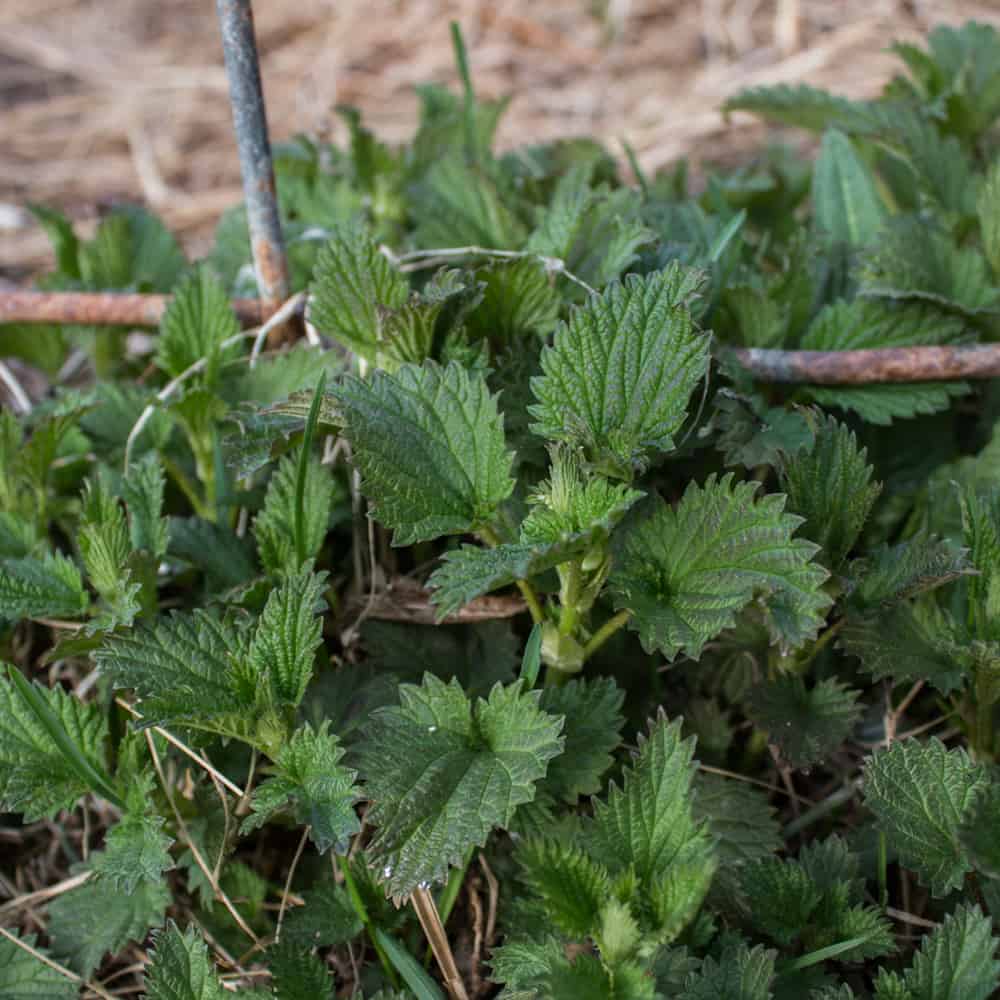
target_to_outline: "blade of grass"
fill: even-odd
[[[70,738],[62,724],[34,684],[28,681],[18,670],[10,668],[7,673],[22,700],[51,738],[66,761],[80,778],[94,791],[121,810],[125,810],[124,800],[117,794],[110,776],[98,769]]]
[[[542,633],[541,624],[537,622],[533,627],[526,644],[521,666],[520,676],[525,682],[526,688],[534,688],[540,670]]]
[[[800,956],[781,968],[778,973],[778,977],[810,967],[849,951],[865,943],[873,934],[867,934],[842,941]]]
[[[375,940],[386,955],[403,980],[418,1000],[445,1000],[444,994],[407,949],[394,938],[387,934],[380,928],[374,928]]]
[[[309,460],[321,405],[327,372],[323,371],[320,375],[306,421],[297,471],[294,514],[294,534],[297,559],[300,566],[306,559],[304,496]]]
[[[478,158],[478,139],[476,127],[476,101],[468,63],[467,52],[460,26],[453,20],[450,25],[452,40],[458,71],[463,84],[464,94],[464,118],[466,155],[470,163],[475,163]]]

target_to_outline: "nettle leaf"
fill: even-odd
[[[711,842],[704,825],[695,820],[692,809],[692,793],[694,740],[681,738],[681,720],[668,721],[663,713],[651,725],[648,735],[640,736],[638,752],[631,767],[625,770],[621,786],[611,783],[605,801],[595,800],[593,822],[586,836],[594,856],[615,872],[631,868],[641,881],[652,883],[668,875],[672,866],[681,865],[710,852]]]
[[[977,209],[984,252],[996,276],[1000,279],[1000,158],[998,158],[988,172],[981,187],[977,203]]]
[[[238,671],[234,678],[243,698],[248,702],[260,697],[260,687],[269,689],[265,699],[275,705],[298,706],[312,677],[316,653],[322,643],[322,613],[327,608],[323,592],[326,574],[306,571],[286,578],[269,596],[249,646],[244,669]]]
[[[198,517],[181,518],[174,517],[169,519],[169,555],[193,566],[204,573],[206,586],[210,592],[224,591],[244,584],[256,576],[258,571],[253,558],[252,546],[227,527]]]
[[[376,371],[369,382],[350,376],[332,390],[343,413],[345,430],[376,518],[394,530],[393,544],[398,546],[474,530],[491,522],[500,503],[510,495],[514,485],[510,475],[512,456],[506,449],[502,417],[483,377],[471,374],[455,362],[443,367],[429,361],[421,367],[404,365],[392,376]]]
[[[960,316],[974,318],[980,315],[995,313],[1000,307],[1000,290],[994,282],[985,257],[977,248],[957,245],[949,233],[920,216],[896,216],[866,252],[862,262],[862,294],[895,300],[927,302]]]
[[[995,834],[1000,822],[1000,785],[994,779],[980,796],[966,818],[960,833],[963,844],[977,870],[994,879],[1000,878],[1000,842]]]
[[[304,905],[289,912],[283,931],[283,938],[305,947],[326,947],[345,943],[356,937],[364,928],[351,902],[347,889],[343,886],[331,883],[303,893]]]
[[[350,837],[361,829],[354,807],[360,796],[360,790],[353,784],[357,773],[339,764],[345,753],[335,736],[328,731],[328,726],[325,722],[315,730],[308,723],[300,727],[280,750],[274,760],[275,776],[264,781],[255,791],[251,804],[252,814],[243,823],[242,832],[247,833],[262,826],[278,812],[291,805],[297,822],[310,827],[310,836],[321,854],[334,847],[339,851],[345,850]]]
[[[881,228],[885,213],[885,208],[877,190],[873,177],[855,150],[849,138],[835,127],[825,131],[820,152],[815,165],[812,182],[812,191],[814,218],[818,227],[837,242],[853,247],[860,247],[870,242]]]
[[[482,846],[493,827],[508,825],[517,806],[534,799],[536,783],[544,776],[550,760],[562,752],[561,721],[539,709],[539,692],[523,692],[520,681],[507,687],[495,686],[487,699],[471,703],[456,681],[446,684],[428,674],[420,687],[401,685],[399,706],[380,709],[374,713],[359,751],[367,795],[372,803],[366,818],[377,830],[368,852],[380,867],[387,892],[397,899],[405,896],[421,883],[441,880],[450,865],[460,864],[467,850],[475,845]]]
[[[545,437],[583,448],[589,460],[601,469],[626,480],[645,467],[653,453],[674,449],[674,437],[686,418],[688,399],[709,368],[709,337],[695,328],[688,305],[702,285],[702,275],[674,262],[665,270],[643,277],[630,275],[584,303],[556,333],[553,344],[541,353],[542,374],[531,380],[537,403],[528,409],[537,422],[532,429]]]
[[[820,905],[823,893],[803,867],[794,861],[789,862],[776,858],[763,858],[743,867],[741,874],[741,886],[748,900],[754,927],[782,946],[788,947],[799,938],[810,923],[814,913]]]
[[[746,111],[775,123],[820,132],[830,127],[838,128],[850,134],[866,133],[876,126],[869,103],[850,100],[810,86],[781,84],[743,90],[725,102],[723,111]]]
[[[283,1000],[326,1000],[333,995],[334,981],[330,969],[316,954],[285,939],[268,949],[266,957],[272,976],[273,995]]]
[[[844,742],[863,713],[859,701],[860,693],[833,679],[820,680],[812,689],[807,690],[802,678],[796,675],[786,675],[754,688],[749,697],[748,712],[755,724],[767,731],[771,742],[777,745],[785,759],[794,767],[808,767],[824,759]]]
[[[895,742],[889,749],[876,751],[866,762],[864,777],[865,801],[894,846],[902,864],[915,871],[934,896],[943,896],[950,890],[959,888],[972,865],[958,838],[959,829],[973,807],[976,798],[988,784],[984,767],[972,761],[964,749],[949,750],[934,737],[924,743],[908,740]]]
[[[964,541],[969,551],[969,558],[977,573],[970,575],[966,585],[974,634],[982,640],[1000,639],[1000,490],[987,497],[977,495],[974,489],[966,488],[960,497]]]
[[[715,415],[712,421],[718,432],[716,447],[723,452],[726,466],[741,465],[747,469],[754,469],[763,464],[777,467],[783,459],[794,457],[805,449],[811,448],[815,438],[815,428],[803,409],[789,409],[783,406],[770,407],[760,394],[742,395],[721,387],[714,398]]]
[[[221,360],[218,354],[223,341],[239,332],[239,324],[230,304],[226,290],[208,268],[203,267],[194,271],[182,280],[175,290],[161,321],[157,344],[156,364],[161,370],[172,377],[176,377],[201,359],[208,358],[210,371]],[[208,376],[207,381],[212,382],[212,376]]]
[[[953,343],[961,336],[964,328],[962,321],[918,304],[899,304],[859,297],[849,303],[841,301],[827,306],[818,314],[803,336],[800,347],[805,350],[831,351],[928,345]],[[853,411],[870,423],[888,425],[895,419],[905,419],[946,409],[953,398],[969,391],[964,382],[932,382],[890,385],[832,386],[809,385],[807,389],[810,396],[822,405]]]
[[[839,637],[839,643],[848,653],[859,658],[864,669],[876,679],[892,678],[898,682],[925,680],[943,694],[947,694],[962,686],[965,680],[967,658],[961,638],[957,636],[954,622],[933,603],[920,603],[915,605],[903,604],[865,614],[848,614]]]
[[[128,812],[106,835],[104,852],[92,861],[92,870],[97,878],[107,880],[121,893],[130,896],[145,883],[158,884],[164,871],[173,868],[173,862],[168,849],[175,841],[161,830],[165,821],[159,816]]]
[[[539,787],[554,798],[574,806],[580,797],[598,792],[604,775],[613,762],[611,754],[618,746],[624,719],[621,713],[625,692],[610,678],[579,678],[560,686],[547,687],[542,691],[540,707],[550,715],[563,717],[564,751],[550,762],[547,772]]]
[[[547,916],[559,930],[573,938],[582,939],[594,935],[599,925],[601,911],[611,894],[611,880],[607,870],[590,859],[582,849],[541,838],[532,838],[518,847],[517,859],[521,869],[521,879],[538,898]]]
[[[161,462],[155,453],[149,453],[131,465],[122,481],[122,494],[127,506],[129,532],[132,548],[146,553],[155,560],[162,559],[166,553],[169,539],[169,521],[162,516],[165,477]]]
[[[940,925],[923,939],[921,946],[904,975],[905,985],[912,1000],[987,1000],[1000,984],[1000,965],[995,956],[998,941],[992,934],[992,919],[984,915],[978,906],[960,904]]]
[[[561,303],[561,298],[544,263],[532,257],[524,257],[511,260],[497,260],[477,269],[474,274],[475,280],[482,286],[483,300],[466,318],[466,325],[473,338],[487,338],[503,343],[516,343],[519,338],[530,335],[544,338],[553,331],[558,322]]]
[[[653,233],[642,221],[642,198],[639,192],[624,187],[611,191],[605,183],[592,188],[592,179],[596,164],[591,161],[572,166],[558,181],[549,204],[539,212],[538,226],[527,242],[526,249],[546,257],[562,260],[570,273],[598,288],[617,278],[637,259],[639,249],[653,241]]]
[[[96,788],[66,756],[53,735],[27,703],[15,684],[0,668],[0,806],[7,811],[22,813],[26,822],[51,817],[60,810],[73,808],[81,797]],[[106,715],[99,705],[82,702],[59,687],[50,688],[34,685],[38,697],[42,698],[69,741],[95,773],[104,774],[108,723]]]
[[[78,568],[71,560],[59,553],[51,554],[38,558],[29,557],[4,561],[0,566],[0,617],[15,622],[28,617],[82,617],[87,611],[89,600]]]
[[[677,1000],[718,1000],[724,996],[727,1000],[771,1000],[776,952],[759,945],[752,949],[740,942],[737,946],[727,949],[719,960],[708,957],[703,962],[700,970],[689,977]]]
[[[49,904],[48,932],[52,940],[53,956],[87,978],[100,966],[106,954],[118,954],[130,941],[142,942],[151,928],[162,925],[171,898],[169,889],[165,882],[141,882],[131,894],[118,890],[112,882],[91,878],[82,885],[59,896]],[[100,853],[91,854],[92,863],[100,862]]]
[[[206,944],[193,927],[189,927],[182,933],[174,922],[170,921],[167,926],[155,936],[151,962],[146,971],[145,986],[148,1000],[224,1000],[226,992],[209,957]]]
[[[336,227],[330,240],[317,254],[308,318],[321,331],[344,345],[361,357],[374,362],[381,338],[381,310],[399,310],[409,298],[409,283],[379,250],[369,233],[362,227],[356,225]]]
[[[858,447],[854,432],[830,416],[819,420],[813,448],[785,462],[781,469],[782,486],[788,497],[788,508],[806,519],[800,532],[823,547],[823,562],[833,570],[840,567],[860,535],[869,514],[881,491],[881,484],[872,481],[873,469],[867,462],[867,451]]]
[[[759,485],[754,482],[735,483],[731,473],[719,480],[710,476],[703,487],[691,482],[675,509],[661,503],[653,514],[630,529],[609,581],[616,608],[632,611],[630,626],[637,631],[646,651],[658,650],[672,660],[680,651],[697,658],[708,641],[735,623],[737,613],[759,596],[767,600],[769,631],[782,645],[796,646],[815,635],[831,602],[821,587],[828,573],[812,560],[819,548],[812,542],[791,536],[802,519],[783,510],[785,499],[781,494],[754,497]]]
[[[693,814],[697,820],[706,822],[709,832],[716,842],[716,849],[722,866],[738,864],[769,856],[781,848],[783,842],[774,809],[761,791],[747,784],[710,773],[698,772],[694,784]]]
[[[0,938],[0,996],[8,1000],[76,1000],[80,994],[79,984],[70,980],[63,974],[40,961],[6,938]],[[46,949],[39,947],[33,934],[24,936],[13,930],[14,937],[48,957]]]
[[[851,609],[863,611],[876,609],[905,600],[958,579],[970,571],[967,552],[933,536],[920,535],[891,546],[881,545],[868,552],[863,560],[857,560],[851,563],[851,576],[860,576],[860,581],[849,596]]]

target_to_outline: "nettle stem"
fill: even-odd
[[[545,614],[540,599],[528,580],[517,580],[516,585],[525,601],[534,623],[539,625],[545,621]],[[501,540],[494,529],[488,525],[482,525],[478,527],[477,532],[481,539],[487,546],[494,548],[501,544]]]
[[[584,648],[584,661],[588,660],[596,652],[617,632],[625,626],[631,617],[631,611],[624,609],[605,622],[593,635]]]
[[[563,564],[559,568],[562,585],[560,594],[561,608],[559,626],[560,633],[564,636],[570,636],[577,627],[579,620],[579,606],[582,578],[582,571],[579,561],[573,560]]]

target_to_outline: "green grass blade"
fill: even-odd
[[[419,963],[403,945],[379,928],[375,928],[375,938],[417,1000],[445,1000],[444,994]]]
[[[324,370],[320,376],[306,421],[297,473],[294,515],[294,530],[296,551],[299,566],[305,561],[306,553],[304,495],[308,468],[308,464],[322,401],[323,391],[325,387],[326,373]]]

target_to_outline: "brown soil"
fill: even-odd
[[[447,23],[455,18],[464,26],[476,88],[486,96],[515,95],[499,136],[502,146],[566,135],[594,134],[620,152],[623,138],[637,150],[641,165],[650,172],[685,154],[697,160],[732,158],[760,138],[760,127],[738,115],[727,129],[718,108],[725,98],[744,86],[789,81],[825,85],[851,96],[876,94],[895,65],[886,47],[894,39],[916,39],[936,22],[958,23],[971,17],[1000,24],[999,0],[546,0],[258,0],[255,11],[272,132],[279,139],[300,131],[337,136],[341,125],[331,112],[336,103],[355,103],[382,138],[401,142],[413,130],[416,111],[413,84],[429,81],[456,82]],[[27,200],[57,204],[89,226],[102,205],[117,199],[140,199],[162,214],[193,250],[203,249],[219,213],[241,197],[215,13],[211,0],[0,0],[0,277],[19,279],[49,262],[46,240],[21,207]]]

